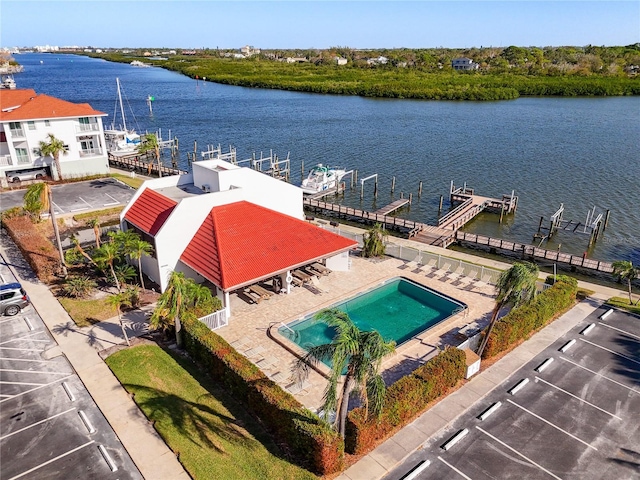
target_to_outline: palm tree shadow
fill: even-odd
[[[633,459],[615,458],[608,458],[609,461],[625,467],[628,467],[634,470],[638,471],[640,468],[640,453],[633,450],[628,449],[620,447],[619,450],[622,454],[619,456],[625,456],[630,457]]]

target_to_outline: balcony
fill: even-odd
[[[80,150],[80,157],[84,157],[97,156],[103,155],[103,149],[101,148],[94,148],[92,149],[86,149]]]
[[[9,166],[13,165],[13,163],[10,155],[1,155],[0,158],[0,167],[5,166]]]
[[[24,129],[20,127],[21,128],[10,128],[10,131],[9,129],[12,138],[21,138],[25,137],[24,130]]]
[[[91,123],[87,124],[82,124],[76,125],[76,133],[79,134],[87,132],[92,132],[99,131],[99,124],[97,123]]]

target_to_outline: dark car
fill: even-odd
[[[19,283],[10,283],[8,284],[0,285],[0,312],[5,315],[12,316],[17,314],[31,302],[26,292]]]

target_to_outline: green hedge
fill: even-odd
[[[364,408],[354,409],[349,413],[346,428],[346,450],[350,453],[358,455],[365,454],[374,448],[376,444],[407,424],[424,411],[429,403],[444,395],[464,377],[466,365],[465,354],[462,350],[455,348],[448,348],[417,369],[411,374],[400,379],[387,388],[383,410],[379,418],[372,417],[366,418]]]
[[[577,290],[577,281],[570,277],[559,276],[555,284],[551,287],[539,294],[529,303],[514,309],[496,322],[489,338],[482,358],[489,358],[508,349],[513,345],[521,340],[526,339],[530,334],[546,325],[560,313],[564,311],[575,302]]]
[[[325,475],[337,472],[343,468],[344,454],[344,443],[340,435],[302,405],[292,396],[268,378],[252,363],[239,353],[222,338],[192,316],[186,316],[182,320],[184,343],[186,349],[195,361],[207,369],[214,378],[222,383],[257,416],[278,442],[287,448],[291,457],[315,473]]]

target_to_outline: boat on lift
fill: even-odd
[[[345,169],[334,167],[329,167],[322,164],[318,164],[311,169],[306,179],[302,180],[301,187],[305,194],[315,194],[330,189],[336,188],[341,180],[348,173]]]
[[[128,129],[126,122],[119,78],[116,78],[117,88],[117,102],[119,106],[122,119],[122,126],[119,128],[115,126],[115,119],[116,115],[114,113],[114,122],[112,122],[111,128],[104,131],[107,151],[114,154],[127,154],[135,152],[140,144],[141,140],[140,135],[136,133],[134,129]]]

